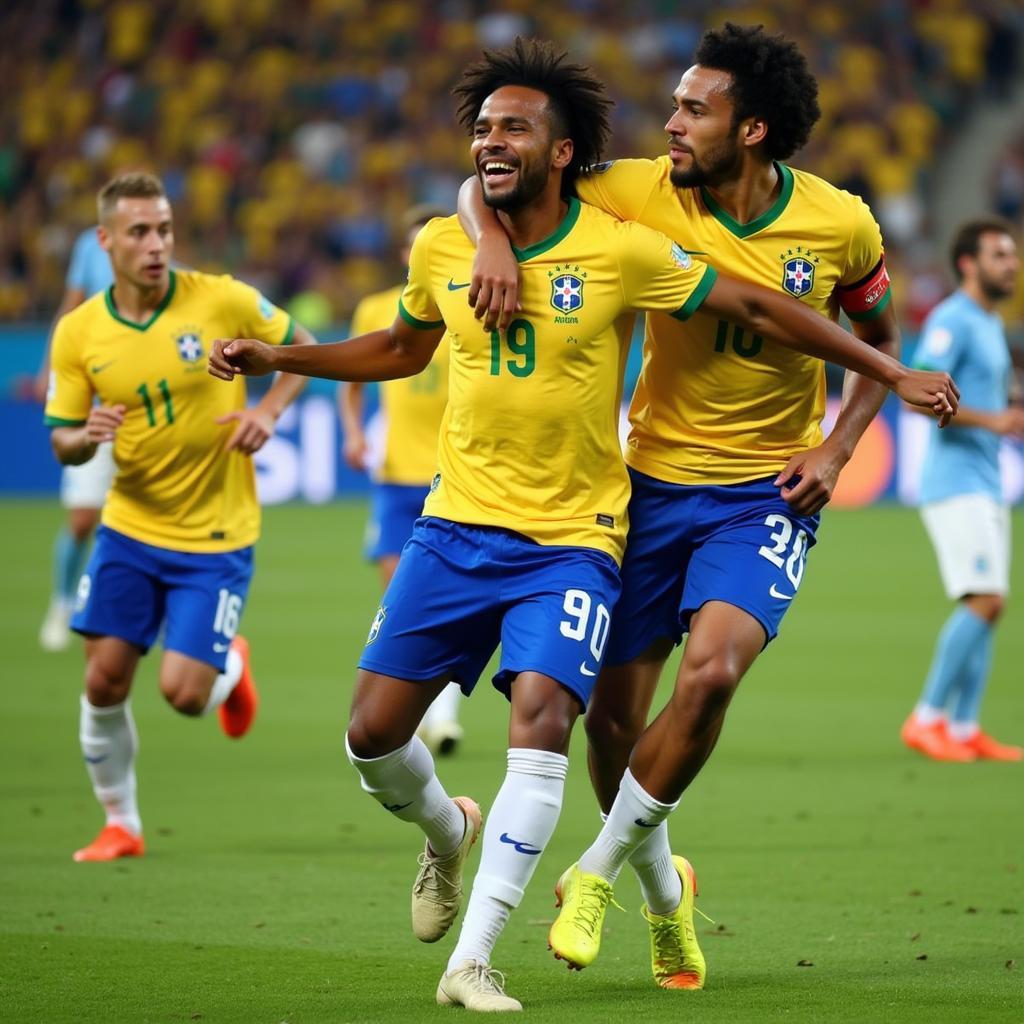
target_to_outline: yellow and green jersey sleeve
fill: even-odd
[[[103,513],[103,523],[142,542],[182,551],[213,552],[232,550],[254,543],[260,530],[252,458],[226,448],[237,424],[217,421],[246,407],[244,378],[227,383],[210,377],[205,364],[214,339],[251,336],[271,344],[287,343],[294,329],[290,317],[249,286],[235,280],[191,271],[174,271],[164,301],[144,325],[120,317],[113,288],[92,298],[62,319],[55,332],[51,386],[44,416],[51,427],[84,421],[94,399],[107,406],[122,405],[126,411],[113,448],[118,470]]]

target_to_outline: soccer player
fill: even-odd
[[[100,512],[114,475],[112,444],[103,443],[92,460],[82,466],[65,466],[61,478],[61,503],[67,511],[67,520],[55,539],[53,558],[53,588],[48,609],[39,633],[39,643],[45,651],[54,652],[66,649],[70,642],[69,624],[76,587],[87,557],[91,538],[99,522]],[[65,292],[53,324],[91,296],[110,286],[114,282],[109,258],[99,242],[96,226],[82,232],[75,242],[67,275]],[[46,358],[39,377],[39,398],[44,401],[48,383],[50,357],[48,344]]]
[[[163,629],[160,689],[167,701],[180,713],[194,717],[219,707],[222,729],[237,738],[249,729],[258,701],[248,668],[248,644],[236,634],[252,571],[252,548],[260,528],[251,455],[272,435],[275,420],[304,384],[299,377],[280,377],[254,408],[245,408],[245,386],[217,387],[204,372],[203,356],[215,336],[242,331],[274,344],[310,345],[314,338],[249,286],[230,278],[170,269],[173,240],[172,212],[160,180],[148,174],[132,174],[115,177],[99,192],[99,238],[112,263],[114,284],[61,319],[54,333],[50,389],[45,412],[56,457],[66,466],[87,463],[102,443],[113,442],[117,472],[106,503],[94,550],[79,584],[71,628],[85,637],[85,692],[81,702],[80,736],[83,755],[96,797],[106,812],[106,824],[94,841],[74,854],[77,861],[103,861],[144,853],[134,769],[136,734],[128,700],[136,666]]]
[[[508,232],[523,274],[522,308],[505,330],[482,332],[464,296],[475,251],[455,217],[428,223],[413,244],[408,282],[392,327],[339,344],[286,352],[246,338],[214,343],[209,368],[222,379],[280,369],[337,379],[389,379],[422,371],[447,328],[452,349],[449,400],[439,438],[439,467],[423,512],[375,617],[359,669],[345,746],[365,790],[398,819],[417,824],[427,837],[412,895],[413,930],[422,941],[435,942],[447,932],[461,905],[463,864],[481,828],[481,811],[469,797],[448,797],[415,730],[430,701],[453,678],[469,693],[500,640],[503,654],[493,684],[511,700],[507,772],[484,831],[482,858],[458,941],[437,989],[438,1003],[496,1012],[521,1009],[490,965],[491,952],[512,909],[518,905],[560,815],[571,727],[587,701],[603,660],[625,542],[629,484],[616,433],[623,369],[635,309],[656,309],[684,320],[707,308],[753,331],[870,369],[926,407],[948,412],[957,400],[948,374],[916,374],[853,338],[792,298],[718,276],[663,235],[637,224],[620,222],[571,195],[576,175],[598,155],[607,135],[609,102],[598,79],[543,42],[519,40],[510,50],[491,52],[465,71],[456,87],[460,121],[472,133],[472,156],[484,195]]]
[[[344,429],[344,458],[351,468],[362,471],[372,461],[371,519],[367,525],[366,553],[379,567],[382,585],[386,589],[397,567],[399,556],[421,512],[436,468],[437,438],[448,395],[448,341],[444,337],[424,371],[412,377],[384,382],[380,386],[381,418],[371,447],[363,427],[365,385],[360,382],[343,383],[338,390],[339,410]],[[458,721],[461,690],[454,682],[442,691],[424,716],[419,734],[433,754],[453,754],[464,733]],[[391,325],[403,289],[402,285],[364,297],[354,312],[350,332],[354,337]],[[413,239],[429,220],[446,214],[440,207],[421,205],[411,208],[403,219],[402,259],[407,267]],[[372,450],[382,443],[383,452],[376,453]]]
[[[691,923],[696,878],[688,861],[671,855],[665,819],[711,754],[737,685],[779,628],[798,591],[821,512],[860,436],[880,407],[885,391],[873,381],[849,374],[836,427],[824,441],[820,424],[826,403],[823,365],[706,306],[684,323],[658,313],[647,316],[644,365],[632,402],[626,456],[632,482],[629,542],[622,570],[623,592],[613,621],[606,663],[586,719],[591,777],[607,821],[597,840],[561,879],[563,909],[549,936],[555,953],[580,968],[597,957],[602,919],[616,877],[628,858],[639,877],[650,929],[653,975],[664,988],[700,988],[706,969]],[[655,160],[622,160],[594,168],[576,183],[580,197],[618,217],[659,229],[718,269],[789,295],[824,319],[846,311],[856,335],[879,351],[896,355],[899,343],[879,229],[863,201],[783,162],[805,143],[819,114],[816,81],[794,43],[758,28],[728,25],[704,35],[672,98],[667,155]],[[503,233],[479,200],[465,210],[481,252],[469,298],[486,320],[507,320],[514,308],[516,271]],[[645,731],[653,696],[668,654],[689,633],[670,702]]]
[[[979,728],[979,710],[990,672],[995,627],[1004,609],[1009,587],[1010,543],[1010,513],[1002,492],[999,457],[1002,436],[1024,436],[1024,409],[1008,407],[1008,384],[1011,361],[997,304],[1011,296],[1021,267],[1011,227],[997,218],[968,221],[957,231],[952,248],[952,264],[960,288],[932,311],[924,324],[916,361],[920,366],[954,371],[964,390],[955,428],[930,438],[921,481],[921,514],[934,547],[946,593],[958,604],[941,629],[920,700],[901,730],[903,742],[936,760],[964,762],[979,759],[1022,761],[1024,748],[998,742]]]

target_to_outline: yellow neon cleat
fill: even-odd
[[[577,864],[573,864],[563,874],[555,887],[556,903],[561,909],[549,932],[548,943],[556,958],[567,962],[569,968],[580,970],[589,965],[596,959],[600,948],[601,932],[605,912],[609,903],[614,903],[612,885],[600,876],[581,872]]]
[[[682,894],[679,905],[674,911],[663,915],[652,914],[645,905],[641,910],[650,927],[652,973],[657,984],[662,988],[695,990],[703,987],[706,974],[706,963],[698,944],[693,922],[694,903],[697,889],[695,872],[690,863],[681,856],[673,856],[672,860],[682,882]]]

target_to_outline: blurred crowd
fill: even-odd
[[[118,169],[145,165],[161,173],[175,207],[179,261],[205,269],[227,269],[253,282],[315,329],[345,321],[361,295],[399,280],[394,232],[403,210],[416,201],[454,207],[457,188],[469,170],[467,140],[454,124],[450,87],[463,66],[484,47],[505,45],[517,34],[551,37],[601,72],[617,102],[610,156],[662,154],[671,94],[703,30],[728,19],[780,29],[799,41],[818,76],[823,115],[810,145],[792,161],[866,197],[882,224],[906,316],[913,326],[944,292],[943,257],[928,243],[930,174],[946,143],[977,103],[1003,100],[1019,75],[1024,15],[1013,0],[766,0],[756,3],[721,0],[585,0],[484,2],[477,0],[88,0],[7,0],[0,11],[0,34],[17,45],[0,46],[0,266],[0,319],[49,318],[59,301],[69,252],[77,232],[94,222],[94,189]],[[1019,221],[1024,200],[1024,136],[1010,146],[993,182],[993,204]]]

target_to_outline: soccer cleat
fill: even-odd
[[[556,906],[561,908],[549,931],[548,945],[557,959],[566,961],[570,969],[580,970],[591,964],[599,953],[603,920],[608,904],[614,902],[612,885],[599,875],[580,872],[578,864],[573,864],[561,876],[555,888]]]
[[[978,755],[970,747],[951,738],[948,733],[944,721],[940,719],[933,723],[926,725],[919,722],[913,713],[903,725],[900,735],[905,745],[922,753],[935,760],[954,762],[968,762],[976,760]]]
[[[455,720],[444,720],[438,722],[421,725],[417,733],[434,756],[449,756],[454,753],[464,734],[463,728]]]
[[[236,685],[218,710],[222,731],[231,738],[240,738],[248,732],[256,715],[259,703],[259,698],[251,672],[250,663],[250,649],[248,641],[243,636],[236,636],[231,643],[231,648],[237,651],[241,657],[243,665],[241,675]]]
[[[462,1006],[471,1011],[488,1012],[514,1012],[522,1010],[522,1004],[504,992],[505,979],[501,973],[482,963],[467,959],[454,970],[442,975],[436,992],[436,1002],[442,1006]]]
[[[115,860],[121,857],[142,856],[145,851],[143,837],[132,833],[118,825],[106,825],[89,845],[78,850],[72,855],[75,862],[99,862]]]
[[[72,635],[69,626],[71,614],[70,604],[59,598],[52,598],[39,632],[39,642],[42,649],[47,652],[53,653],[65,650],[70,644]]]
[[[1001,743],[979,729],[971,738],[964,741],[962,745],[972,751],[978,759],[994,760],[1008,762],[1019,762],[1024,760],[1024,749],[1020,746]]]
[[[693,923],[694,900],[697,894],[696,876],[690,863],[681,856],[673,856],[672,860],[682,882],[682,894],[679,905],[673,912],[661,915],[651,913],[646,905],[642,909],[642,914],[648,922],[650,930],[652,972],[657,985],[668,989],[699,989],[703,987],[706,973],[705,959],[699,947]]]
[[[420,867],[412,889],[411,910],[413,932],[421,942],[436,942],[446,934],[458,913],[461,906],[463,891],[462,878],[464,864],[481,831],[482,815],[479,806],[469,797],[461,796],[453,799],[465,814],[465,828],[463,838],[455,850],[444,856],[435,855],[428,843],[418,859]]]

